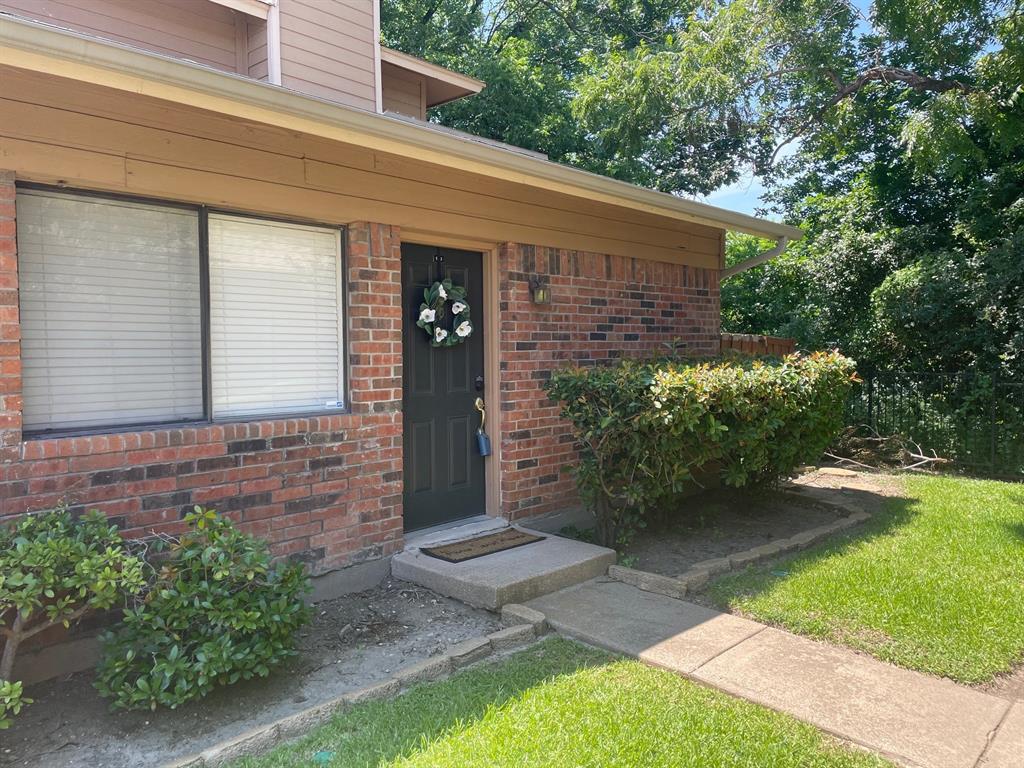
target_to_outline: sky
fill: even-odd
[[[705,196],[696,198],[701,201],[719,207],[755,216],[755,208],[763,205],[763,196],[766,190],[760,179],[748,171],[744,176],[731,184],[725,185]],[[799,149],[800,141],[795,139],[781,148],[777,160],[782,160],[792,156]],[[763,218],[778,219],[778,215],[770,215]]]
[[[759,179],[751,175],[747,176],[731,184],[724,186],[702,198],[702,202],[739,212],[754,215],[756,207],[762,204],[761,198],[765,190]]]

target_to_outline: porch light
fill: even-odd
[[[534,304],[550,304],[551,298],[550,287],[541,281],[540,277],[535,275],[531,277],[529,282],[531,294],[531,299]]]

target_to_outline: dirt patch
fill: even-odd
[[[1021,664],[1008,674],[998,676],[994,680],[976,687],[982,690],[1008,699],[1024,702],[1024,664]]]
[[[867,511],[872,512],[883,504],[887,498],[904,496],[906,491],[903,479],[900,475],[880,472],[855,471],[832,467],[821,467],[808,470],[795,478],[790,486],[821,492],[823,500],[829,498],[828,491],[836,491],[848,498],[853,496]]]
[[[498,629],[498,617],[405,582],[390,580],[373,589],[316,604],[313,622],[299,636],[298,655],[265,679],[245,682],[218,690],[205,699],[172,711],[110,713],[107,703],[92,687],[92,673],[80,673],[33,686],[26,692],[36,702],[24,710],[10,730],[0,733],[0,766],[31,766],[38,768],[133,768],[187,756],[248,730],[386,678],[400,668],[443,652],[448,646]]]
[[[759,491],[720,489],[694,496],[684,502],[689,506],[664,522],[652,524],[638,534],[625,553],[631,566],[641,570],[676,577],[700,561],[728,556],[831,523],[850,514],[828,502],[855,502],[859,508],[872,513],[880,509],[888,497],[901,495],[903,487],[901,480],[893,475],[861,473],[832,468],[820,468],[805,472],[775,491]]]
[[[764,492],[757,495],[722,490],[710,492],[694,498],[690,509],[682,510],[677,519],[648,527],[639,533],[626,552],[627,557],[636,559],[631,565],[637,569],[669,576],[678,576],[700,561],[728,556],[832,522],[848,514],[811,500],[797,501],[779,492]]]

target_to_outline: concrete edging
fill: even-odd
[[[832,523],[806,530],[784,539],[780,539],[723,557],[700,561],[678,576],[671,577],[616,565],[609,566],[607,574],[611,578],[642,590],[678,599],[699,591],[715,576],[732,571],[736,571],[778,555],[806,549],[832,535],[866,522],[873,516],[856,504],[814,500],[813,504],[848,513]],[[796,501],[807,503],[808,499],[789,492],[782,492],[786,496],[790,496]]]
[[[503,629],[450,646],[444,654],[433,656],[400,669],[386,680],[313,705],[268,724],[250,729],[231,739],[223,741],[198,753],[170,762],[161,764],[161,768],[218,768],[240,758],[260,755],[287,741],[304,736],[312,729],[330,721],[333,716],[361,703],[394,697],[418,683],[443,679],[458,671],[491,657],[499,657],[511,651],[524,648],[543,636],[548,626],[544,614],[522,605],[508,604],[502,610]]]

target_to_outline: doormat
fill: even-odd
[[[491,554],[527,545],[542,540],[546,537],[529,533],[513,528],[507,528],[499,532],[438,546],[420,549],[423,553],[450,563],[458,563]]]

